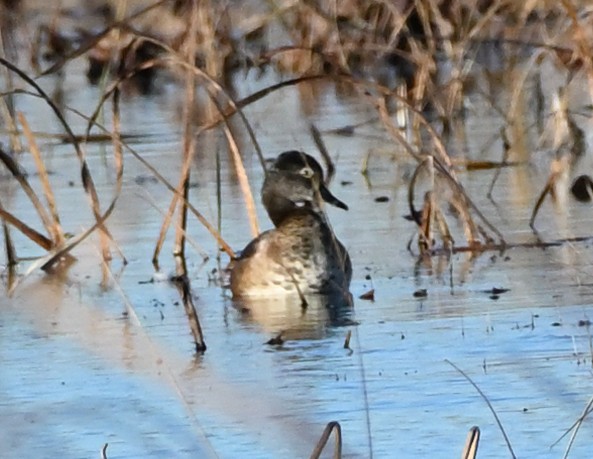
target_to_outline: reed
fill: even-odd
[[[0,159],[30,201],[44,228],[39,231],[0,203],[5,253],[10,267],[20,263],[10,230],[19,231],[46,252],[17,281],[8,283],[10,293],[35,269],[49,269],[65,258],[87,237],[99,230],[103,268],[107,270],[112,248],[119,250],[106,224],[116,207],[124,178],[124,152],[142,163],[166,189],[170,198],[154,248],[153,262],[157,268],[167,232],[173,223],[176,238],[171,251],[177,258],[178,275],[174,279],[184,306],[197,353],[207,349],[185,265],[185,245],[189,238],[188,218],[191,212],[212,237],[212,242],[233,258],[236,254],[222,236],[221,154],[197,149],[195,141],[209,129],[222,133],[243,200],[251,235],[259,234],[255,202],[237,129],[245,129],[265,173],[264,155],[245,109],[275,92],[323,80],[347,87],[374,111],[372,121],[388,136],[399,160],[416,163],[407,191],[410,216],[417,228],[418,251],[424,256],[461,251],[503,250],[510,247],[539,248],[580,240],[576,237],[552,242],[507,243],[501,231],[493,225],[466,191],[458,169],[496,169],[486,196],[494,200],[494,188],[504,168],[539,160],[526,153],[523,143],[526,131],[537,130],[541,138],[536,150],[550,140],[552,154],[548,177],[535,200],[529,224],[535,232],[535,221],[547,197],[553,197],[561,178],[573,173],[586,148],[585,136],[566,100],[578,74],[585,79],[593,101],[593,41],[590,18],[579,3],[570,0],[517,2],[507,0],[442,2],[429,0],[371,1],[354,0],[345,2],[318,0],[268,1],[268,12],[233,20],[217,1],[174,2],[162,0],[127,15],[128,2],[119,2],[120,10],[99,33],[91,31],[59,47],[60,30],[53,23],[37,36],[30,59],[35,62],[43,47],[52,49],[52,63],[38,75],[55,75],[74,59],[95,59],[105,47],[107,57],[98,64],[105,81],[102,93],[90,114],[79,114],[88,121],[85,133],[74,133],[61,106],[40,87],[31,70],[19,65],[10,32],[14,25],[4,13],[8,1],[0,4],[1,62],[6,86],[1,94],[0,111],[10,150],[0,150]],[[171,183],[129,144],[121,131],[120,94],[142,78],[152,79],[159,71],[176,80],[184,95],[180,154],[181,164],[177,181]],[[14,94],[36,95],[53,110],[78,161],[82,183],[94,220],[91,226],[70,239],[66,237],[37,134],[14,101]],[[496,139],[501,144],[501,162],[489,163],[456,158],[447,143],[459,126],[465,128],[466,98],[471,91],[502,115]],[[509,50],[510,97],[501,101],[485,90],[473,88],[477,71],[475,61],[479,47],[489,43]],[[191,202],[189,183],[195,158],[216,153],[216,194],[218,221],[213,225],[201,211],[201,203]],[[117,180],[108,206],[104,206],[86,158],[85,143],[111,140]],[[283,79],[239,99],[234,95],[228,82],[239,70],[266,71],[271,66]],[[566,87],[552,98],[543,93],[540,78],[542,62],[551,61],[566,71]],[[44,196],[37,193],[18,162],[24,141],[33,157]],[[320,457],[332,434],[336,437],[334,457],[341,457],[341,425],[330,422],[311,456]],[[328,182],[334,176],[332,153],[325,144],[322,131],[311,122],[310,133],[328,168]],[[525,94],[535,78],[534,126],[527,125],[523,111]],[[514,452],[494,408],[476,384],[461,369],[451,364],[477,389],[494,415],[512,457]],[[478,428],[471,428],[462,457],[475,457],[480,433]],[[153,27],[155,15],[181,27],[170,36]],[[286,41],[279,45],[262,40],[270,28],[282,28]],[[106,103],[112,101],[112,126],[107,128],[98,121]],[[591,401],[576,423],[566,453],[566,457],[580,425],[591,412]],[[531,56],[519,66],[517,52],[529,48]],[[461,236],[455,235],[452,220],[459,222]],[[343,346],[350,348],[350,331]],[[545,131],[553,132],[552,139],[545,139]],[[17,87],[22,82],[31,92]],[[463,237],[465,245],[454,246]]]
[[[529,2],[523,5],[501,0],[484,2],[456,1],[403,0],[391,3],[352,1],[341,3],[307,0],[280,3],[269,0],[267,13],[236,17],[215,2],[190,2],[185,5],[160,0],[128,14],[131,5],[124,2],[102,30],[61,44],[60,15],[58,9],[31,51],[37,53],[51,47],[51,63],[40,75],[56,74],[71,60],[90,57],[100,47],[106,47],[109,57],[104,68],[108,80],[83,136],[73,133],[64,119],[59,108],[25,71],[9,60],[15,50],[9,34],[2,37],[4,57],[0,63],[11,81],[2,100],[3,116],[13,139],[19,140],[12,95],[18,92],[13,80],[15,75],[44,99],[56,113],[80,161],[82,180],[96,222],[103,221],[100,200],[80,142],[95,140],[90,134],[106,101],[144,72],[166,72],[180,78],[186,92],[182,139],[183,164],[177,186],[172,186],[171,203],[156,245],[153,258],[156,265],[167,230],[177,210],[175,253],[183,253],[188,210],[193,212],[227,253],[235,255],[218,231],[188,200],[187,186],[193,157],[211,153],[194,151],[196,137],[208,129],[220,129],[225,138],[245,202],[245,209],[253,236],[259,232],[252,189],[231,120],[238,113],[264,168],[263,156],[254,131],[243,109],[276,91],[317,80],[331,80],[346,85],[375,108],[381,125],[397,146],[419,164],[413,184],[409,188],[411,210],[419,229],[420,252],[429,254],[452,246],[455,237],[445,206],[453,207],[467,246],[478,251],[506,245],[501,231],[493,226],[468,195],[456,173],[461,160],[453,160],[445,144],[457,124],[464,125],[464,100],[477,72],[474,60],[480,46],[491,44],[511,49],[532,48],[528,63],[519,67],[510,55],[510,68],[521,69],[505,106],[484,92],[482,96],[503,115],[506,124],[500,129],[504,155],[487,194],[490,199],[501,168],[519,163],[512,160],[520,149],[522,126],[521,100],[528,83],[537,73],[543,60],[554,59],[568,69],[566,91],[557,97],[563,102],[577,72],[581,72],[592,86],[591,38],[587,28],[589,19],[574,2]],[[560,168],[564,174],[572,174],[576,160],[585,148],[584,137],[570,110],[561,105],[553,117],[568,142],[556,146],[558,157],[552,164],[550,176],[535,204],[531,220],[531,227],[546,197],[552,194]],[[248,68],[264,69],[273,65],[288,78],[236,101],[225,85],[231,72]],[[34,203],[53,244],[65,244],[55,200],[50,198],[47,175],[40,173],[49,211]],[[280,26],[289,40],[278,46],[263,40],[269,28]],[[42,163],[32,130],[19,121],[40,172]],[[99,225],[104,260],[110,258],[110,246],[116,247],[104,222]],[[311,135],[329,167],[333,163],[318,129],[312,124]],[[546,101],[537,85],[537,116],[541,131]],[[43,245],[47,243],[13,215],[7,218]],[[207,94],[211,109],[200,113],[200,93]],[[427,171],[429,195],[417,192]],[[562,153],[568,149],[571,154],[569,164],[562,166]],[[156,16],[170,29],[152,27]],[[113,128],[101,139],[113,138]],[[466,168],[477,166],[468,160]],[[422,208],[416,209],[415,197]],[[22,181],[25,192],[31,191]]]

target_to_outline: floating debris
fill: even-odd
[[[365,300],[374,301],[375,299],[375,291],[376,290],[372,289],[368,291],[359,296],[360,299]]]
[[[284,332],[280,332],[278,335],[272,338],[265,343],[267,345],[271,345],[278,346],[283,344],[284,342],[282,336]]]
[[[586,175],[579,175],[574,181],[570,189],[573,196],[579,201],[583,202],[587,202],[591,201],[593,194],[593,181],[590,176]]]
[[[418,289],[420,290],[416,290],[413,294],[413,297],[418,298],[425,298],[428,296],[427,289]]]

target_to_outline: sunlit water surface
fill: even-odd
[[[320,82],[275,92],[245,110],[267,158],[287,149],[300,148],[318,156],[308,126],[312,121],[319,128],[337,167],[332,190],[351,210],[327,209],[335,231],[350,251],[355,271],[351,290],[356,300],[345,321],[328,321],[328,312],[314,302],[303,312],[297,304],[263,304],[251,315],[236,309],[218,277],[229,258],[217,252],[215,242],[192,216],[189,226],[188,268],[208,350],[196,357],[188,324],[177,290],[166,279],[174,268],[170,234],[161,257],[161,273],[156,276],[150,261],[160,226],[172,195],[136,160],[126,153],[123,191],[108,225],[129,263],[124,267],[115,251],[110,273],[103,287],[97,236],[73,251],[78,260],[68,269],[49,276],[36,271],[19,286],[12,298],[0,298],[0,440],[3,457],[99,458],[99,449],[108,442],[108,458],[255,457],[308,457],[327,422],[337,420],[342,426],[345,457],[459,457],[468,428],[477,424],[482,431],[479,458],[507,457],[505,440],[485,400],[449,362],[464,370],[487,396],[519,457],[562,457],[569,435],[552,446],[578,418],[591,396],[592,346],[588,322],[593,297],[590,242],[583,242],[542,249],[517,248],[471,256],[468,252],[421,262],[405,248],[416,229],[407,219],[407,186],[415,165],[382,130],[373,107],[363,99]],[[496,170],[458,171],[459,177],[482,212],[514,243],[536,241],[528,223],[533,205],[546,180],[551,155],[543,148],[522,165],[502,170],[490,202],[485,196]],[[177,182],[181,161],[181,107],[184,93],[175,83],[164,81],[160,90],[152,96],[123,95],[121,119],[131,146],[173,183]],[[210,221],[217,222],[216,153],[222,161],[222,236],[238,251],[251,239],[245,208],[223,137],[211,132],[200,138],[192,175],[191,201]],[[93,222],[80,182],[79,166],[71,146],[52,140],[41,141],[65,230],[77,234]],[[501,160],[499,130],[503,120],[479,96],[468,97],[465,132],[449,144],[456,158]],[[591,235],[591,207],[561,196],[556,205],[547,199],[536,222],[543,241]],[[101,92],[85,81],[83,62],[70,63],[61,83],[49,77],[40,81],[50,93],[62,85],[65,105],[90,114]],[[86,145],[87,158],[104,207],[114,197],[115,177],[110,143]],[[34,226],[41,225],[17,184],[3,171],[0,186],[3,206]],[[38,132],[61,133],[56,120],[40,100],[20,95],[16,102]],[[247,136],[236,120],[236,131],[255,197],[262,181],[262,169]],[[242,97],[277,80],[276,74],[237,76],[237,94]],[[590,457],[591,422],[584,421],[569,457]],[[14,230],[15,244],[20,257],[42,254]],[[25,153],[20,160],[38,190],[32,159]],[[87,125],[78,116],[67,114],[74,131],[81,134]],[[361,124],[351,136],[336,135],[333,130]],[[258,217],[263,230],[271,226],[258,201]],[[283,345],[264,344],[284,331]],[[489,292],[493,287],[510,289],[495,299]],[[374,287],[374,302],[357,298]],[[370,153],[368,176],[361,175],[364,158]],[[425,299],[413,296],[420,288],[428,291]],[[343,347],[348,331],[352,332],[349,350]],[[110,127],[109,108],[103,122]],[[24,274],[29,261],[18,267]]]

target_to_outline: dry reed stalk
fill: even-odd
[[[120,96],[119,90],[115,90],[113,94],[112,107],[112,116],[113,130],[111,134],[112,138],[114,160],[116,171],[116,182],[113,201],[116,201],[120,195],[122,190],[123,182],[124,165],[123,156],[121,134],[121,128],[119,102]],[[124,265],[127,264],[127,260],[116,241],[112,240],[113,244],[118,251]]]
[[[183,197],[178,191],[177,187],[173,186],[169,181],[162,176],[157,169],[153,166],[145,159],[133,148],[123,140],[120,140],[121,143],[132,156],[142,164],[174,195],[171,205],[174,209],[177,199],[183,199]],[[232,249],[224,240],[218,231],[208,221],[190,202],[186,202],[188,208],[200,222],[216,240],[219,245],[231,258],[235,257],[234,251]],[[109,132],[99,124],[95,124],[106,132]],[[173,211],[171,211],[167,214],[173,215]],[[157,256],[159,251],[155,251]],[[181,175],[183,177],[183,171]]]
[[[327,172],[325,175],[324,183],[327,187],[330,184],[335,173],[335,167],[331,157],[322,138],[321,133],[315,125],[311,123],[309,127],[310,128],[310,132],[317,147],[325,163],[326,168]]]
[[[554,188],[560,179],[568,171],[568,156],[564,155],[558,159],[554,160],[550,166],[550,173],[547,181],[543,189],[539,195],[533,208],[529,223],[530,228],[536,233],[537,233],[534,223],[540,208],[548,194],[554,196]]]
[[[112,91],[124,80],[134,75],[137,71],[170,61],[208,82],[220,93],[224,94],[226,99],[230,102],[232,114],[238,112],[243,120],[257,151],[262,167],[266,167],[263,156],[252,129],[242,111],[241,107],[236,105],[230,96],[224,91],[222,87],[200,69],[185,61],[171,48],[159,41],[150,37],[138,35],[144,39],[163,48],[169,55],[169,59],[155,59],[144,63],[118,79],[105,92],[89,121],[87,128],[87,136],[93,124],[96,124],[96,119],[102,105]],[[183,201],[199,220],[215,238],[218,242],[220,247],[232,258],[236,255],[230,247],[222,238],[219,233],[187,200],[180,192],[184,178],[189,172],[192,157],[188,156],[185,160],[181,175],[181,181],[177,188],[172,187],[162,176],[139,155],[133,153],[135,157],[151,170],[160,181],[166,184],[169,189],[175,193],[171,203],[169,211],[163,222],[153,255],[153,264],[158,268],[158,259],[165,235],[170,223],[179,195],[183,196]],[[219,115],[218,121],[209,123],[205,129],[214,127],[226,118]],[[126,149],[131,150],[127,144]]]
[[[115,208],[116,200],[113,200],[106,210],[94,224],[87,230],[74,237],[67,239],[61,247],[52,248],[50,240],[46,238],[48,245],[47,249],[49,253],[33,262],[20,279],[12,287],[9,291],[10,296],[19,284],[23,281],[33,272],[39,268],[46,271],[50,269],[56,262],[68,256],[70,251],[72,250],[99,228],[103,225],[105,221],[109,218]],[[0,218],[7,218],[1,207],[0,209]]]
[[[244,199],[252,236],[257,237],[260,233],[257,217],[255,203],[247,175],[237,143],[231,130],[231,126],[227,117],[225,119],[225,124],[223,128],[235,170]],[[224,112],[219,102],[217,101],[215,96],[210,93],[210,100],[214,103],[220,113]]]
[[[186,231],[187,219],[187,204],[189,193],[189,184],[191,169],[189,166],[195,154],[195,142],[193,136],[193,116],[195,112],[195,104],[196,100],[195,95],[196,86],[195,74],[190,69],[186,69],[184,77],[185,81],[184,93],[185,97],[185,103],[183,107],[183,144],[182,148],[184,165],[183,172],[177,191],[184,199],[179,203],[178,214],[179,221],[175,235],[174,254],[183,258],[185,249],[184,236]],[[199,7],[196,0],[191,0],[191,8],[187,20],[187,32],[183,47],[185,51],[184,60],[193,66],[195,59],[197,48],[196,36],[198,31],[199,19]],[[184,273],[178,272],[179,276]]]
[[[145,196],[149,203],[153,208],[159,212],[164,219],[168,218],[170,219],[174,212],[170,210],[167,212],[160,208],[159,205],[153,197],[143,188],[142,190],[145,192]],[[209,259],[209,255],[189,234],[185,234],[185,238],[188,243],[196,250],[205,262]],[[159,270],[158,257],[158,252],[154,258],[154,255],[152,261],[154,266],[157,271]],[[158,247],[162,248],[162,245]],[[159,233],[159,238],[161,235]]]
[[[550,445],[550,449],[557,445],[568,433],[572,431],[572,434],[562,459],[566,459],[571,449],[579,429],[586,417],[593,412],[593,398],[591,398],[585,407],[582,413],[576,421],[555,441]]]
[[[331,435],[331,434],[335,432],[335,445],[334,450],[333,459],[340,459],[342,456],[342,439],[341,428],[340,424],[336,421],[330,421],[326,426],[321,436],[310,457],[310,459],[319,459]]]
[[[593,398],[591,398],[585,408],[583,412],[579,417],[576,423],[575,423],[573,432],[569,441],[562,459],[567,459],[573,444],[576,438],[576,436],[583,422],[587,416],[593,412]]]
[[[236,174],[238,178],[241,191],[244,197],[245,203],[250,225],[251,233],[253,237],[257,237],[260,233],[257,217],[255,202],[249,183],[246,171],[234,137],[230,129],[230,125],[226,122],[224,129],[225,136],[231,153]]]
[[[114,133],[111,134],[114,138],[114,152],[117,171],[116,192],[110,204],[103,214],[98,216],[95,223],[92,227],[78,235],[65,241],[60,247],[53,247],[50,240],[47,249],[50,253],[31,264],[28,269],[19,282],[15,282],[9,290],[9,294],[12,294],[18,285],[23,281],[35,270],[39,268],[45,270],[49,270],[55,263],[63,258],[68,256],[70,251],[83,241],[96,230],[104,227],[104,223],[109,217],[115,208],[116,203],[121,191],[123,179],[123,157],[121,149],[122,142],[120,138],[119,130],[119,110],[118,106],[119,96],[117,89],[114,93]],[[0,216],[5,217],[2,212],[0,208]],[[127,261],[122,256],[125,264]],[[108,261],[104,259],[104,262]]]
[[[432,235],[435,224],[439,232],[444,245],[446,249],[450,250],[454,241],[444,216],[435,199],[435,177],[434,162],[432,157],[428,156],[415,170],[408,187],[408,203],[411,219],[418,225],[418,244],[421,255],[431,253],[434,247],[434,239]],[[422,170],[428,169],[430,183],[429,190],[425,193],[422,211],[417,211],[414,205],[414,201],[416,182]],[[412,243],[411,239],[408,245],[408,251]]]
[[[48,238],[35,230],[19,219],[4,209],[0,200],[0,219],[13,226],[21,232],[25,236],[47,251],[51,250],[53,246],[53,242]]]
[[[461,457],[461,459],[475,459],[477,455],[478,448],[480,436],[480,431],[479,427],[475,426],[469,430]]]
[[[85,192],[89,198],[91,208],[96,222],[100,223],[98,227],[100,231],[104,258],[109,260],[110,256],[107,239],[112,239],[106,226],[104,217],[107,213],[101,215],[99,199],[94,182],[86,161],[85,154],[75,136],[72,130],[58,107],[39,85],[23,71],[13,64],[0,56],[0,64],[12,72],[16,73],[21,79],[34,88],[41,97],[50,107],[72,141],[81,169],[81,178]]]
[[[434,216],[436,212],[434,198],[434,193],[431,191],[427,191],[424,197],[424,201],[420,218],[420,224],[418,228],[419,233],[418,242],[419,250],[422,255],[429,253],[434,243],[433,230]]]
[[[0,98],[0,111],[2,114],[6,125],[11,133],[9,137],[10,141],[10,150],[13,152],[22,152],[22,146],[17,133],[15,118],[15,104],[12,93],[14,89],[14,82],[12,73],[6,69],[2,69],[2,78],[6,85],[6,97]],[[15,41],[15,33],[17,28],[16,11],[8,11],[12,8],[8,5],[0,4],[0,51],[3,57],[12,62],[17,62],[18,58],[17,47]]]
[[[13,288],[14,284],[18,278],[17,275],[16,263],[7,263],[6,276],[5,274],[7,291],[9,291]],[[9,228],[5,226],[5,231],[4,233],[6,242],[8,242],[8,238],[10,238]],[[16,252],[14,255],[16,260]]]
[[[9,267],[16,266],[18,262],[18,258],[14,246],[10,232],[9,228],[5,221],[2,221],[2,225],[5,245],[4,243],[6,257],[7,261],[7,266]]]
[[[489,400],[479,387],[467,374],[451,361],[447,359],[444,361],[450,365],[466,379],[476,390],[480,395],[487,405],[493,415],[498,426],[503,436],[512,458],[516,459],[516,456],[513,450],[509,439],[497,414]]]
[[[493,177],[486,196],[492,200],[492,192],[494,188],[496,182],[501,172],[503,167],[507,164],[511,149],[511,147],[504,127],[500,129],[500,136],[502,140],[503,144],[503,155],[502,160],[500,164],[496,169],[495,173]]]
[[[173,49],[169,46],[161,41],[147,35],[134,31],[133,32],[138,38],[159,47],[167,53],[168,57],[164,58],[157,58],[147,61],[132,69],[124,75],[120,76],[116,81],[112,82],[99,101],[91,119],[94,121],[100,112],[102,104],[106,101],[113,89],[124,81],[132,77],[140,71],[155,67],[174,64],[186,70],[192,72],[214,88],[217,94],[222,94],[230,107],[222,112],[217,112],[219,116],[214,116],[213,120],[205,122],[202,128],[205,130],[213,128],[235,113],[239,114],[253,144],[263,169],[265,170],[265,161],[260,147],[253,130],[244,113],[242,107],[247,105],[270,93],[271,91],[262,90],[254,95],[246,97],[241,103],[236,103],[233,99],[216,80],[194,65],[188,62]],[[291,82],[285,82],[278,85],[278,88],[289,85]],[[91,127],[91,122],[87,127],[87,136],[89,135]]]
[[[168,182],[155,168],[132,148],[124,142],[124,146],[131,152],[133,156],[149,169],[159,181],[165,185],[173,195],[168,211],[164,218],[154,250],[152,262],[156,269],[158,269],[158,258],[163,245],[167,230],[173,217],[179,199],[183,200],[185,204],[198,220],[216,240],[220,248],[226,252],[230,258],[235,258],[235,253],[228,243],[222,237],[220,233],[183,195],[183,185],[187,172],[191,165],[191,158],[187,158],[182,167],[179,184],[175,187]],[[177,227],[178,231],[183,228]]]
[[[178,187],[174,187],[171,185],[172,190],[174,194],[172,198],[167,211],[163,218],[161,226],[153,252],[152,262],[154,267],[158,272],[159,269],[159,258],[165,239],[167,231],[170,225],[176,209],[179,198],[184,199],[182,195],[178,194]],[[181,227],[180,230],[184,230]],[[178,186],[182,186],[181,184]]]
[[[429,122],[423,117],[419,111],[410,106],[410,109],[421,122],[433,140],[434,144],[434,151],[437,155],[434,160],[437,171],[445,177],[452,186],[452,190],[456,193],[459,199],[457,202],[460,216],[465,228],[468,241],[474,242],[479,241],[478,230],[469,212],[471,208],[488,228],[496,234],[504,244],[504,238],[500,232],[485,216],[466,193],[463,187],[457,178],[450,158],[441,139]],[[383,99],[379,98],[374,100],[374,104],[378,111],[381,119],[386,127],[389,134],[403,146],[405,150],[417,160],[421,162],[422,158],[406,140],[391,119],[388,113],[387,108]],[[365,84],[357,82],[352,81],[355,84]]]
[[[454,242],[455,242],[447,223],[442,211],[438,206],[435,210],[434,218],[443,242],[443,246],[444,250],[450,252],[453,250]]]
[[[25,174],[20,167],[12,157],[0,148],[0,161],[5,165],[12,175],[17,181],[33,205],[47,231],[51,235],[53,231],[53,224],[51,219],[36,193],[31,186],[28,181]]]
[[[87,127],[84,135],[82,138],[85,143],[92,139],[91,132],[92,128],[95,124],[100,115],[104,105],[112,95],[115,90],[120,87],[122,83],[136,75],[138,72],[157,66],[159,62],[158,58],[147,61],[132,69],[123,75],[118,76],[111,84],[105,87],[93,112],[87,119]],[[111,140],[111,135],[107,137]]]
[[[583,64],[586,74],[589,87],[589,93],[593,101],[593,68],[592,47],[589,41],[591,38],[587,31],[591,28],[589,23],[586,28],[583,26],[579,17],[579,13],[571,0],[561,0],[562,7],[570,20],[572,26],[573,40],[576,46],[575,53],[577,57]]]
[[[14,119],[11,113],[11,110],[3,96],[0,100],[0,112],[2,113],[2,117],[9,133],[10,145],[10,150],[14,152],[21,152],[23,149],[20,139],[18,135],[18,130]],[[11,94],[15,91],[11,90],[6,92],[6,94]]]
[[[25,117],[21,111],[17,115],[19,122],[23,128],[23,132],[27,140],[31,154],[34,159],[49,210],[52,221],[47,228],[55,246],[60,246],[65,240],[63,231],[61,226],[54,194],[49,179],[45,165],[41,157],[41,154],[34,136]]]

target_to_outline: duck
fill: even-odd
[[[345,210],[349,207],[332,194],[325,185],[323,169],[315,158],[301,151],[293,150],[281,153],[267,170],[261,193],[261,200],[275,228],[264,232],[250,242],[230,265],[230,288],[234,298],[253,297],[273,297],[277,296],[318,294],[329,295],[339,294],[348,295],[352,274],[352,264],[347,250],[333,232],[323,208],[324,202]]]

